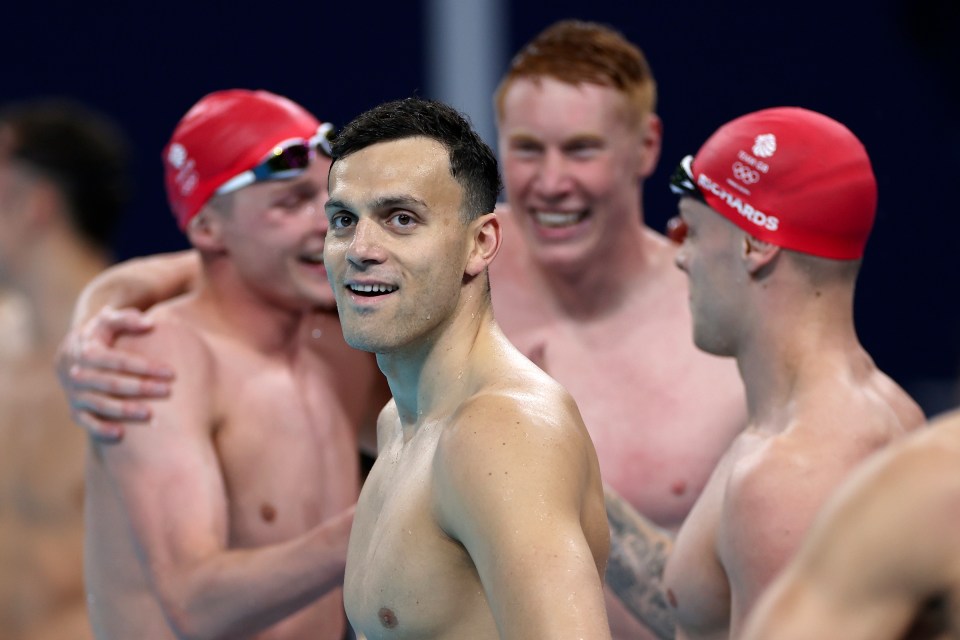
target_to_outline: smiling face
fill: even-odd
[[[625,96],[613,88],[592,84],[569,84],[549,77],[513,79],[504,95],[499,127],[499,138],[507,197],[527,243],[538,262],[549,267],[575,266],[604,254],[628,221],[641,219],[641,182],[654,168],[659,147],[659,133],[649,116],[641,125],[630,125],[630,106]]]
[[[742,320],[745,306],[741,304],[739,294],[749,277],[741,258],[746,234],[708,206],[690,197],[680,199],[679,212],[686,229],[682,244],[676,256],[676,264],[688,276],[694,342],[698,348],[712,354],[726,356],[735,355],[736,334],[744,324]]]
[[[423,136],[373,144],[336,161],[330,177],[331,192],[326,209],[329,226],[324,257],[336,297],[344,338],[355,348],[382,354],[419,344],[453,316],[460,299],[468,253],[469,228],[478,222],[466,223],[461,215],[463,189],[451,175],[448,152],[440,143]]]
[[[332,161],[320,155],[303,174],[294,179],[259,182],[217,199],[206,206],[211,210],[204,212],[208,219],[217,248],[226,252],[244,284],[260,296],[285,308],[299,308],[312,307],[332,310],[336,304],[322,260],[327,221],[322,209],[327,197],[327,173]],[[191,232],[191,237],[200,249],[205,243]]]

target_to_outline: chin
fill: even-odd
[[[730,357],[735,355],[729,344],[715,335],[705,335],[701,332],[695,332],[693,339],[695,346],[702,351],[709,354],[722,357]]]
[[[341,324],[345,341],[349,346],[357,350],[375,353],[380,353],[387,350],[382,336],[378,335],[372,335],[366,331],[351,330],[343,324],[343,318],[341,315]]]
[[[595,259],[589,256],[582,246],[561,246],[541,243],[531,244],[531,254],[535,263],[544,269],[558,273],[579,274],[584,270],[584,265],[592,263]]]

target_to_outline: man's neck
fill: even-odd
[[[229,265],[212,265],[205,262],[195,295],[199,303],[212,320],[226,332],[263,354],[293,357],[306,345],[310,330],[310,320],[316,314],[307,306],[298,307],[293,304],[285,306],[274,300],[268,299],[242,282]]]
[[[487,353],[490,341],[502,336],[494,321],[489,303],[485,303],[474,311],[459,309],[457,318],[435,335],[427,336],[406,348],[389,353],[377,353],[378,364],[388,381],[403,427],[405,440],[412,436],[421,424],[454,411],[472,393],[474,373],[481,362],[479,354]]]
[[[810,385],[822,383],[826,378],[868,359],[857,337],[852,320],[852,312],[844,307],[844,295],[832,303],[828,302],[800,305],[795,309],[762,312],[756,316],[764,318],[759,326],[748,328],[736,355],[738,367],[745,386],[750,424],[779,431],[786,426],[797,407],[796,401]]]
[[[549,303],[559,313],[574,320],[588,320],[610,314],[621,307],[648,282],[660,277],[664,269],[675,269],[672,263],[674,253],[669,240],[640,225],[623,230],[607,248],[602,257],[593,256],[575,265],[567,265],[562,270],[551,265],[539,265],[530,256],[530,269],[533,278],[547,294]]]

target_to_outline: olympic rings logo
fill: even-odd
[[[759,173],[739,161],[734,163],[732,167],[734,175],[738,180],[744,184],[748,185],[757,183],[759,181],[760,177]]]

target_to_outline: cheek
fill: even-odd
[[[576,167],[572,173],[580,187],[594,197],[610,197],[617,198],[624,197],[630,194],[639,197],[633,186],[633,182],[626,176],[623,168],[608,160],[599,160],[594,162],[584,163]]]
[[[504,183],[508,193],[518,193],[527,189],[531,183],[537,171],[537,166],[535,162],[506,158],[503,162],[503,175]]]
[[[325,267],[330,274],[336,273],[344,262],[344,257],[347,244],[343,239],[331,237],[328,233],[324,243],[323,257]]]

